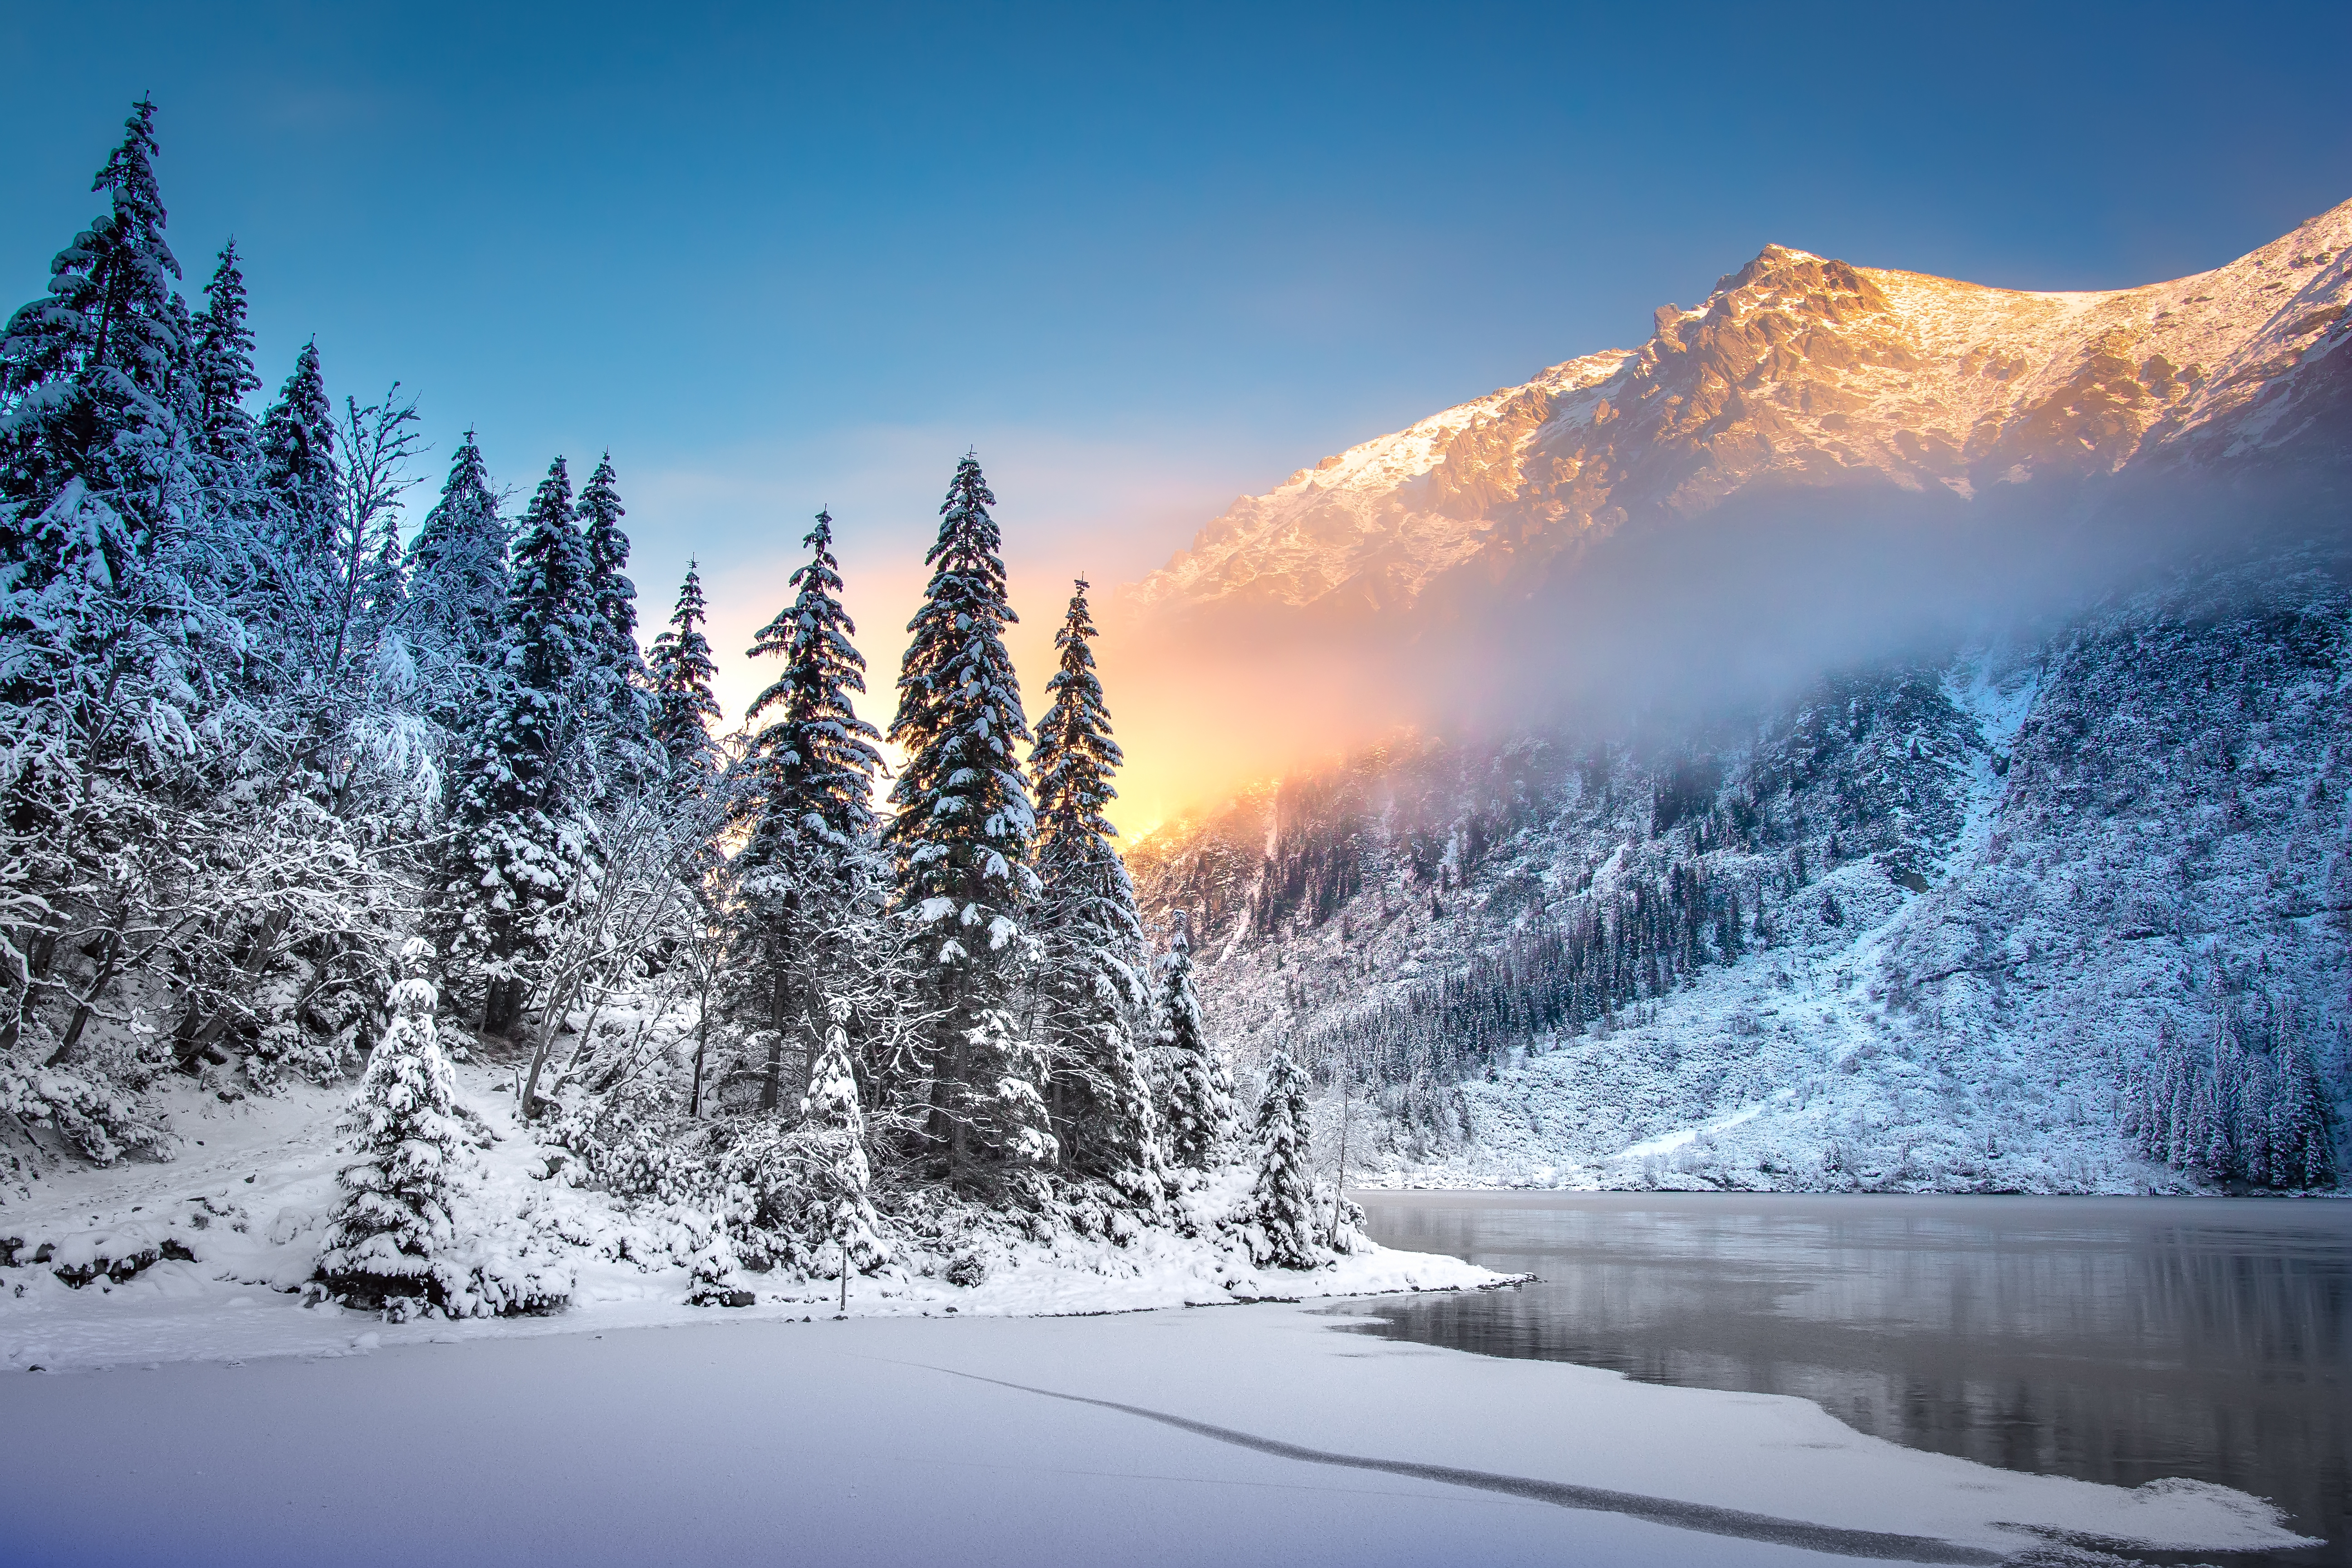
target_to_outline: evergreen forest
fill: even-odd
[[[814,517],[790,592],[749,651],[772,677],[737,727],[719,709],[700,578],[689,569],[665,616],[632,584],[624,479],[608,452],[505,488],[468,433],[432,493],[415,400],[403,386],[337,397],[310,342],[263,403],[241,255],[226,243],[197,289],[167,241],[154,104],[140,101],[94,180],[100,213],[55,256],[47,290],[9,317],[0,353],[0,1100],[19,1135],[11,1168],[59,1150],[97,1164],[171,1154],[167,1101],[198,1091],[223,1104],[323,1086],[352,1095],[337,1204],[310,1285],[314,1296],[403,1314],[542,1311],[563,1303],[562,1238],[483,1206],[475,1156],[495,1136],[453,1086],[452,1061],[499,1066],[549,1180],[656,1213],[704,1302],[748,1304],[745,1272],[875,1273],[976,1223],[1122,1243],[1150,1231],[1220,1237],[1286,1267],[1309,1267],[1351,1243],[1342,1210],[1312,1195],[1296,1074],[1277,1083],[1253,1142],[1202,1029],[1181,941],[1156,962],[1106,814],[1121,759],[1095,661],[1087,584],[1074,585],[1034,727],[1002,635],[1013,619],[993,496],[976,454],[954,463],[886,730],[905,764],[887,778],[828,514]],[[1243,1198],[1223,1208],[1199,1196],[1229,1166]]]

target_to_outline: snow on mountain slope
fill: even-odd
[[[2225,266],[2193,277],[2110,292],[2020,292],[1839,261],[1770,245],[1695,309],[1660,308],[1654,334],[1641,349],[1589,354],[1300,470],[1268,495],[1241,498],[1163,567],[1126,592],[1129,607],[1162,617],[1213,608],[1312,606],[1342,614],[1409,609],[1444,575],[1471,567],[1505,580],[1637,516],[1697,514],[1759,483],[1948,492],[1964,502],[2043,479],[2095,476],[2179,460],[2218,463],[2307,435],[2340,406],[2352,279],[2352,202]]]
[[[1604,738],[1538,733],[1449,745],[1408,738],[1155,835],[1132,858],[1149,912],[1190,911],[1213,958],[1200,973],[1211,1022],[1244,1068],[1279,1048],[1311,1064],[1320,1085],[1318,1152],[1334,1158],[1342,1095],[1357,1106],[1349,1162],[1358,1179],[1413,1184],[1659,1185],[1812,1190],[2151,1191],[2228,1183],[2305,1186],[2329,1159],[2340,1173],[2352,1074],[2352,595],[2342,554],[2311,550],[2155,589],[2007,648],[1827,678],[1786,707],[1697,731]],[[2262,1152],[2284,1137],[2294,1162]]]

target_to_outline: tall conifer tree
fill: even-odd
[[[262,385],[254,365],[254,340],[247,324],[247,296],[234,239],[225,245],[206,289],[206,307],[195,319],[194,384],[198,420],[197,443],[214,468],[213,480],[216,486],[251,464],[257,448],[257,427],[243,399]]]
[[[1027,946],[1024,927],[1038,888],[1028,853],[1035,822],[1016,747],[1029,738],[1015,673],[1002,632],[1012,622],[999,531],[987,508],[995,503],[974,455],[961,461],[942,507],[940,534],[925,561],[934,571],[910,629],[890,736],[908,758],[890,796],[898,810],[884,833],[896,867],[896,900],[919,942],[939,1024],[922,1091],[929,1108],[928,1145],[952,1180],[1035,1191],[1028,1173],[1052,1162],[1056,1152],[1043,1096],[1041,1051],[1023,1037],[1010,1011],[1013,983]]]
[[[1133,1038],[1133,1024],[1148,1008],[1143,938],[1130,879],[1112,840],[1117,833],[1104,813],[1117,794],[1109,780],[1120,763],[1091,647],[1096,635],[1084,579],[1079,579],[1056,637],[1060,668],[1047,685],[1052,705],[1039,722],[1030,764],[1037,806],[1036,865],[1043,889],[1036,923],[1044,949],[1037,984],[1065,1164],[1076,1173],[1105,1179],[1139,1208],[1156,1212],[1164,1195],[1164,1164],[1151,1095]]]
[[[553,913],[594,870],[593,830],[583,818],[583,724],[574,700],[576,672],[597,635],[586,543],[574,525],[566,464],[559,457],[533,497],[517,545],[513,627],[506,645],[499,690],[453,781],[453,840],[443,891],[453,968],[481,982],[486,1028],[502,1033],[517,1021],[551,932]]]
[[[617,491],[616,473],[608,452],[604,454],[581,493],[577,515],[589,562],[588,587],[594,612],[595,637],[582,671],[583,706],[599,742],[601,786],[606,795],[624,794],[643,784],[655,770],[648,740],[651,708],[647,673],[635,637],[637,619],[635,585],[625,573],[631,544],[620,523],[625,512]]]
[[[713,746],[708,725],[723,715],[713,689],[715,668],[711,646],[701,628],[708,613],[696,563],[690,561],[667,628],[657,636],[646,660],[653,696],[652,737],[667,761],[674,781],[698,783],[712,761]]]
[[[305,343],[277,399],[265,413],[260,430],[261,479],[266,494],[277,515],[276,531],[295,559],[309,562],[331,556],[335,547],[336,494],[341,478],[336,459],[333,409],[325,387],[320,357],[314,341]]]
[[[832,546],[831,518],[822,511],[803,542],[811,559],[793,574],[795,602],[761,629],[749,657],[782,657],[785,668],[752,704],[748,718],[772,717],[753,737],[742,765],[745,846],[737,859],[740,1005],[766,1024],[767,1053],[761,1103],[764,1110],[780,1107],[784,1058],[794,1048],[807,1060],[823,1021],[820,999],[827,974],[844,962],[843,938],[874,877],[872,782],[880,765],[876,730],[855,713],[851,695],[865,690],[865,660],[854,644],[855,626],[839,600],[843,584]]]
[[[1272,1059],[1257,1112],[1255,1141],[1258,1151],[1258,1167],[1250,1206],[1254,1225],[1253,1249],[1260,1263],[1290,1269],[1313,1268],[1322,1260],[1316,1237],[1314,1184],[1309,1163],[1307,1078],[1286,1053],[1276,1052]]]
[[[1170,1163],[1184,1169],[1204,1171],[1216,1165],[1231,1135],[1234,1112],[1229,1077],[1210,1043],[1193,982],[1187,924],[1180,914],[1166,957],[1157,1010],[1156,1045],[1160,1052]]]
[[[164,486],[181,438],[176,382],[188,376],[187,314],[173,286],[182,272],[163,237],[166,216],[154,174],[153,103],[142,100],[125,122],[125,136],[96,176],[92,189],[109,195],[111,207],[53,259],[47,296],[16,310],[0,339],[0,498],[18,502],[28,516],[46,507],[69,479],[80,479],[138,535],[162,525]],[[135,542],[127,539],[109,547],[114,568]]]
[[[504,633],[511,590],[509,527],[501,514],[473,430],[467,431],[456,453],[440,495],[409,549],[407,574],[414,606],[409,619],[415,640],[437,662],[452,669],[450,700],[469,704],[478,696],[475,678],[491,663]]]

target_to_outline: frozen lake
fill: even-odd
[[[2352,1202],[2309,1200],[1425,1193],[1364,1194],[1373,1237],[1388,1246],[1448,1253],[1544,1281],[1515,1291],[1373,1302],[1385,1336],[1500,1356],[1582,1363],[1655,1384],[1800,1396],[1873,1436],[2006,1468],[2132,1487],[2165,1476],[2203,1479],[2269,1498],[2329,1546],[2230,1562],[2352,1564]]]
[[[2308,1489],[2274,1483],[2275,1454],[2343,1453],[2332,1394],[2286,1387],[2298,1333],[2342,1348],[2343,1289],[2265,1285],[2250,1240],[2166,1267],[2043,1228],[1981,1237],[1970,1205],[1454,1197],[1383,1205],[1381,1223],[1567,1282],[1432,1299],[1266,1301],[1099,1313],[1118,1293],[1083,1298],[1084,1317],[982,1315],[938,1295],[860,1298],[845,1321],[779,1296],[739,1315],[642,1296],[597,1297],[546,1321],[393,1324],[167,1263],[114,1291],[76,1292],[36,1274],[1,1297],[0,1426],[13,1440],[0,1474],[1,1563],[401,1568],[419,1563],[585,1568],[693,1559],[801,1564],[1278,1564],[1370,1568],[1535,1562],[1622,1568],[1794,1568],[1864,1561],[1988,1564],[2246,1562],[2300,1541],[2255,1500],[2195,1477],[2236,1478],[2309,1510]],[[2143,1446],[2135,1488],[2065,1478],[2040,1448],[2084,1439],[2074,1408],[2109,1397],[2205,1414],[2165,1451],[2144,1447],[2169,1428],[2127,1406],[2103,1418]],[[1889,1407],[1957,1431],[1979,1415],[2011,1405],[2012,1447],[1969,1458],[1856,1432],[1822,1410]],[[1382,1254],[1352,1261],[1363,1279],[1466,1277],[1455,1262]],[[2252,1208],[2250,1226],[2345,1212],[2312,1205]],[[2279,1237],[2283,1278],[2301,1279],[2315,1243]],[[2116,1205],[2085,1212],[2162,1219],[2162,1205]],[[2229,1210],[2190,1205],[2175,1228],[2211,1223]],[[1164,1282],[1133,1277],[1136,1300],[1165,1300]],[[1322,1272],[1286,1281],[1301,1291],[1344,1282]],[[1843,1215],[1883,1225],[1839,1241]],[[2208,1269],[2242,1288],[2199,1293]],[[2235,1468],[2200,1442],[2245,1448]],[[2282,1342],[2248,1360],[2240,1341]]]

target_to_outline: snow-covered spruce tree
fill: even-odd
[[[568,1284],[517,1257],[482,1257],[476,1238],[463,1234],[467,1201],[478,1176],[435,1019],[437,994],[425,974],[432,950],[419,938],[403,947],[403,977],[392,987],[390,1023],[375,1047],[343,1125],[354,1138],[353,1159],[337,1173],[342,1202],[326,1234],[312,1279],[319,1297],[383,1312],[395,1322],[428,1310],[460,1316],[545,1312],[567,1303]]]
[[[271,534],[297,559],[330,557],[335,552],[334,517],[341,478],[335,454],[334,410],[325,387],[320,356],[313,340],[303,346],[276,401],[266,410],[260,427],[261,481],[272,516]]]
[[[1035,923],[1043,952],[1034,981],[1049,1056],[1053,1107],[1066,1170],[1106,1182],[1139,1211],[1158,1213],[1165,1197],[1165,1166],[1155,1107],[1132,1031],[1149,1005],[1144,941],[1129,873],[1111,840],[1117,833],[1103,813],[1117,794],[1109,780],[1123,758],[1114,740],[1090,645],[1096,635],[1083,578],[1077,582],[1056,640],[1061,665],[1047,685],[1052,705],[1038,724],[1030,763],[1037,799],[1036,868],[1042,887]]]
[[[391,991],[392,1021],[379,1039],[345,1120],[355,1158],[337,1173],[341,1204],[327,1232],[313,1278],[327,1295],[352,1305],[384,1309],[400,1318],[446,1304],[451,1293],[444,1258],[457,1241],[454,1210],[473,1167],[463,1125],[456,1114],[452,1074],[436,1033],[436,991],[422,971],[431,951],[420,940],[403,951],[404,973]]]
[[[843,584],[833,551],[830,516],[821,512],[804,542],[811,557],[792,577],[795,602],[761,629],[749,657],[782,657],[785,668],[751,705],[747,718],[770,720],[755,732],[738,769],[734,801],[746,837],[733,865],[730,1010],[757,1029],[759,1046],[759,1110],[772,1112],[784,1103],[787,1060],[813,1064],[824,1017],[818,997],[846,961],[848,933],[877,889],[871,784],[880,763],[874,728],[855,714],[851,694],[865,690],[865,660],[854,644],[855,626],[839,600]]]
[[[653,696],[651,737],[667,763],[675,788],[703,788],[717,752],[708,725],[724,715],[713,689],[715,668],[711,646],[701,628],[708,613],[696,563],[690,562],[667,629],[657,636],[646,658]]]
[[[217,811],[225,758],[244,738],[232,720],[240,631],[223,610],[226,559],[197,485],[186,437],[191,331],[153,175],[152,105],[139,103],[95,183],[110,206],[54,259],[47,295],[16,312],[0,338],[0,1104],[25,1122],[50,1125],[100,1164],[158,1136],[137,1095],[158,1065],[152,1041],[87,1027],[134,977],[170,974],[194,939],[220,926],[225,865],[199,846],[221,845],[234,821]]]
[[[456,452],[440,494],[409,548],[406,568],[411,610],[404,622],[411,645],[428,671],[428,686],[437,718],[455,727],[478,711],[505,631],[511,585],[509,529],[473,431],[467,430]]]
[[[851,1010],[845,1002],[831,1002],[825,1044],[814,1068],[795,1131],[804,1204],[803,1233],[813,1240],[830,1240],[846,1266],[869,1273],[887,1260],[870,1196],[870,1169],[866,1144],[866,1124],[846,1028]]]
[[[1220,1163],[1232,1134],[1234,1113],[1229,1076],[1211,1044],[1194,985],[1186,922],[1180,912],[1162,966],[1163,973],[1156,1006],[1157,1026],[1155,1034],[1169,1159],[1172,1166],[1205,1172]]]
[[[189,378],[186,312],[172,284],[182,274],[163,236],[166,216],[154,174],[153,104],[142,99],[125,122],[125,136],[96,176],[92,189],[109,195],[111,207],[53,259],[47,296],[17,310],[0,339],[0,498],[15,503],[16,521],[0,539],[0,556],[27,562],[19,587],[36,591],[44,580],[39,550],[27,551],[22,537],[74,479],[121,518],[121,534],[100,546],[110,564],[163,523],[172,467],[184,449],[175,384]]]
[[[1275,1053],[1256,1113],[1255,1139],[1259,1166],[1249,1206],[1251,1244],[1254,1258],[1261,1265],[1297,1269],[1317,1267],[1323,1259],[1316,1235],[1314,1179],[1309,1165],[1307,1079],[1286,1053]]]
[[[567,471],[559,457],[532,498],[516,549],[513,623],[488,712],[451,779],[450,845],[442,877],[442,924],[448,932],[450,973],[479,989],[486,1029],[507,1033],[519,1021],[558,910],[595,871],[594,829],[585,816],[584,722],[574,702],[577,672],[598,635],[585,542],[574,524]]]
[[[1057,1152],[1043,1093],[1043,1051],[1024,1037],[1012,1011],[1014,984],[1029,947],[1024,926],[1039,888],[1027,857],[1035,820],[1015,747],[1028,737],[1016,674],[1001,633],[1015,617],[1008,603],[999,531],[987,508],[994,503],[975,456],[961,461],[941,510],[940,533],[925,560],[934,570],[910,629],[889,737],[907,755],[890,797],[897,809],[883,835],[895,864],[895,905],[910,927],[926,971],[925,1001],[938,1020],[929,1057],[913,1080],[885,1087],[924,1119],[918,1149],[937,1173],[961,1186],[1033,1197]]]
[[[589,562],[588,593],[593,605],[594,638],[580,673],[582,709],[594,736],[601,795],[607,800],[635,792],[658,772],[649,736],[651,707],[647,672],[636,641],[635,588],[625,573],[631,544],[620,524],[625,513],[617,492],[616,475],[608,451],[604,454],[579,498],[578,519]]]
[[[235,501],[234,488],[249,481],[258,449],[258,429],[243,399],[262,385],[254,365],[254,340],[247,322],[248,296],[233,238],[223,248],[206,290],[206,307],[195,319],[194,368],[198,425],[191,434],[209,468],[206,480],[224,504]]]

